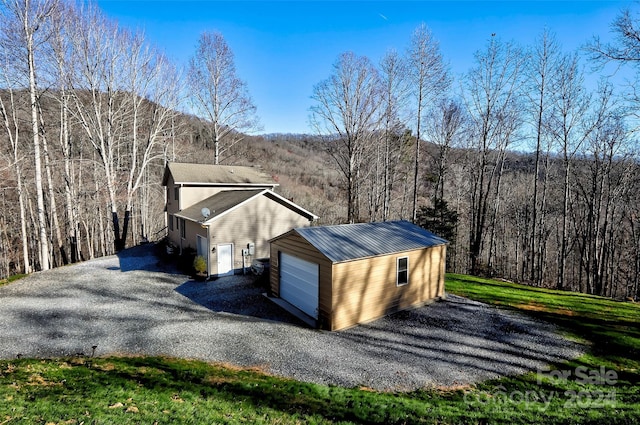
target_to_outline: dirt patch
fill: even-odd
[[[574,316],[574,312],[568,309],[560,308],[552,309],[540,304],[536,303],[529,303],[525,304],[517,304],[513,307],[523,310],[530,311],[536,311],[540,312],[551,313],[566,316]]]

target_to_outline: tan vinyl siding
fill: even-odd
[[[186,208],[212,196],[224,190],[226,190],[229,188],[221,187],[198,187],[184,186],[180,188],[180,204],[181,210]]]
[[[270,284],[271,292],[273,296],[279,297],[279,252],[284,252],[288,254],[293,255],[301,259],[315,263],[319,265],[319,307],[318,305],[319,316],[318,320],[321,327],[326,328],[330,327],[329,320],[331,313],[332,293],[331,295],[332,263],[314,247],[295,232],[291,232],[285,237],[272,241],[271,246],[271,267]]]
[[[170,242],[178,249],[177,253],[180,254],[186,249],[190,248],[196,251],[197,247],[197,235],[207,238],[207,229],[202,227],[200,224],[186,220],[183,221],[176,217],[174,217],[174,230],[168,232]],[[178,227],[178,221],[181,227],[184,222],[186,238],[180,237],[181,228]]]
[[[218,244],[234,243],[234,269],[241,269],[243,264],[242,250],[247,248],[248,243],[255,243],[255,255],[246,258],[245,266],[249,267],[254,258],[269,257],[269,240],[293,228],[309,226],[309,220],[287,207],[264,196],[259,196],[211,222],[210,245],[214,246]],[[217,257],[212,254],[212,274],[217,274]]]
[[[337,330],[373,320],[396,311],[422,305],[430,300],[444,295],[444,262],[446,251],[446,245],[412,251],[334,264],[333,269],[333,280],[331,330]],[[405,256],[409,258],[409,284],[401,286],[396,285],[397,258]]]
[[[182,210],[223,191],[234,190],[245,190],[266,189],[270,189],[272,186],[266,186],[262,187],[258,186],[245,187],[241,186],[184,186],[180,188],[180,209]]]

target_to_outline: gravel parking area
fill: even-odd
[[[18,356],[46,358],[91,353],[95,344],[95,355],[128,354],[164,355],[258,367],[269,373],[305,381],[346,386],[363,386],[383,390],[410,390],[421,387],[463,385],[501,376],[521,373],[580,355],[585,348],[561,337],[553,326],[521,315],[451,295],[446,300],[343,331],[329,332],[310,329],[264,297],[249,277],[234,276],[207,282],[195,282],[176,272],[153,255],[153,247],[135,247],[118,256],[111,256],[30,276],[0,289],[0,358],[14,358]]]

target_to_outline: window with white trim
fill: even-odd
[[[397,280],[396,282],[397,286],[401,286],[409,284],[409,275],[408,271],[409,267],[409,262],[408,257],[397,257]]]

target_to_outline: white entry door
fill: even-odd
[[[233,275],[233,244],[223,244],[221,245],[217,245],[218,271],[218,276]]]

